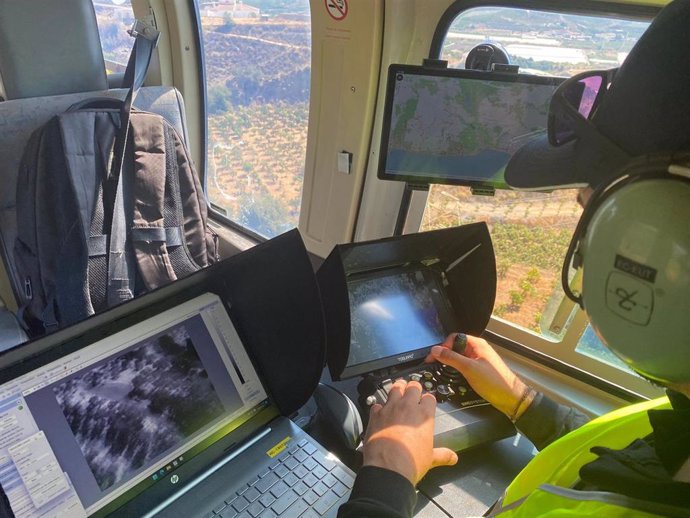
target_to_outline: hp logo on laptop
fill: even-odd
[[[176,474],[175,474],[171,476],[170,481],[173,484],[175,484],[179,482],[179,476]]]

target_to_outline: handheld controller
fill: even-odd
[[[420,382],[424,392],[433,394],[437,400],[434,444],[437,448],[443,446],[459,451],[488,442],[492,442],[515,434],[515,429],[511,421],[475,392],[462,375],[454,368],[437,363],[411,366],[406,369],[394,369],[368,375],[359,383],[360,404],[363,408],[385,403],[395,380],[400,379]],[[453,350],[462,354],[466,345],[466,336],[460,333],[453,342]]]
[[[460,408],[488,405],[488,403],[475,392],[458,371],[451,367],[438,364],[431,364],[421,369],[417,367],[409,370],[396,373],[395,379],[403,379],[407,381],[416,381],[421,384],[424,393],[430,393],[435,396],[438,403],[449,402],[456,405]],[[394,382],[394,379],[386,378],[377,383],[373,392],[364,398],[363,403],[367,406],[371,406],[376,403],[383,404],[387,401],[388,394]]]

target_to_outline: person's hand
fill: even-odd
[[[439,346],[434,346],[425,361],[429,362],[438,361],[454,368],[461,373],[476,392],[496,408],[508,416],[512,418],[517,406],[526,390],[526,386],[510,369],[503,361],[492,347],[483,339],[468,335],[464,354],[460,355],[451,349],[457,333],[453,333]]]
[[[454,465],[458,459],[456,453],[446,448],[433,448],[434,421],[436,401],[432,394],[422,394],[422,386],[417,382],[408,382],[398,379],[392,386],[385,405],[376,404],[371,407],[369,421],[363,447],[363,465],[376,466],[398,472],[416,486],[430,468],[446,465]]]

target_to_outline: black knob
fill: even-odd
[[[446,365],[442,365],[439,369],[439,379],[447,384],[456,384],[462,380],[463,378],[459,371],[458,371],[452,367]]]
[[[462,333],[458,333],[453,341],[452,350],[461,355],[464,355],[467,343],[467,336]]]
[[[440,401],[444,401],[448,399],[453,393],[452,389],[451,389],[447,386],[443,384],[439,384],[436,388],[436,392],[437,398]]]

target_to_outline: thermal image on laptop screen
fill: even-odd
[[[206,294],[24,375],[0,387],[0,482],[16,518],[40,516],[88,516],[111,505],[132,490],[163,478],[221,437],[245,422],[268,404],[267,395],[221,302],[215,295]]]

